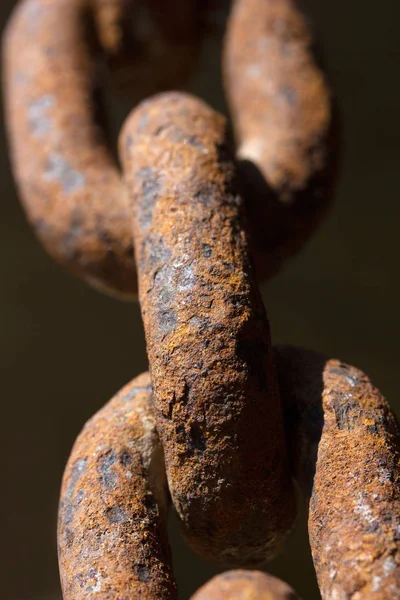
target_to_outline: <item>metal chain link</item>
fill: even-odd
[[[398,424],[386,401],[365,375],[353,367],[304,350],[271,346],[269,327],[257,282],[278,272],[283,260],[298,251],[317,227],[332,199],[338,160],[337,117],[331,93],[313,54],[310,30],[294,0],[232,0],[222,56],[224,83],[237,143],[233,153],[224,118],[200,100],[180,92],[163,93],[141,103],[128,118],[120,137],[121,175],[99,123],[101,114],[94,102],[98,60],[107,60],[121,85],[137,100],[170,87],[179,87],[191,73],[198,55],[205,17],[219,3],[176,0],[22,0],[15,9],[4,39],[5,100],[13,167],[27,216],[45,247],[55,259],[96,287],[123,297],[140,299],[151,372],[134,379],[88,422],[76,442],[65,471],[61,494],[58,529],[60,570],[64,599],[177,598],[166,524],[170,503],[175,507],[186,541],[200,556],[236,566],[255,566],[279,553],[293,529],[296,511],[292,478],[296,481],[309,508],[309,537],[322,600],[352,600],[400,598],[400,436]],[[213,579],[192,597],[197,600],[225,598],[286,599],[298,597],[286,584],[258,571],[236,570]]]

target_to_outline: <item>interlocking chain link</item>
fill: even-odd
[[[275,554],[293,525],[295,506],[285,448],[284,433],[267,320],[252,268],[243,201],[236,190],[234,165],[227,148],[224,119],[199,100],[183,94],[168,93],[143,103],[127,121],[121,137],[121,151],[126,180],[133,204],[133,233],[138,272],[139,292],[153,386],[158,429],[163,446],[170,492],[187,539],[200,556],[233,564],[253,564]]]
[[[363,373],[347,365],[298,348],[272,348],[268,322],[256,281],[276,273],[283,260],[300,249],[323,217],[332,197],[337,167],[337,117],[327,82],[313,55],[309,27],[293,0],[232,0],[222,56],[224,82],[236,140],[236,152],[229,144],[225,119],[200,100],[180,92],[163,93],[141,103],[130,115],[120,137],[121,175],[99,123],[103,115],[95,101],[99,61],[108,60],[114,75],[134,102],[153,93],[182,84],[194,66],[205,20],[220,3],[176,0],[23,0],[17,7],[6,32],[4,50],[6,108],[13,166],[27,215],[50,255],[94,286],[125,298],[139,295],[151,372],[133,380],[87,423],[76,442],[64,473],[59,512],[59,563],[64,599],[177,598],[166,527],[169,504],[174,505],[186,540],[200,556],[236,566],[254,566],[279,553],[292,529],[296,513],[292,479],[296,480],[309,507],[309,537],[319,585],[323,600],[352,600],[400,598],[400,437],[398,424],[386,401]],[[236,570],[213,579],[192,597],[198,600],[223,598],[288,599],[298,597],[286,584],[261,572]]]

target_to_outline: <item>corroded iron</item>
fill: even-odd
[[[226,143],[225,119],[202,102],[185,94],[169,93],[144,102],[132,113],[121,136],[120,149],[134,214],[133,232],[139,283],[139,296],[144,324],[157,414],[157,426],[164,449],[168,479],[173,501],[187,537],[194,549],[203,556],[234,564],[258,563],[274,555],[280,548],[292,526],[294,517],[294,498],[287,464],[282,421],[266,315],[251,264],[243,203],[236,186],[234,165]]]
[[[285,583],[278,579],[265,573],[257,571],[249,571],[238,570],[234,571],[229,571],[215,577],[201,588],[192,598],[192,600],[299,600],[299,598],[293,589]]]
[[[136,296],[136,280],[129,207],[120,173],[96,119],[97,109],[92,95],[98,79],[97,60],[99,51],[91,25],[89,0],[25,0],[17,5],[6,31],[3,48],[7,126],[10,135],[12,163],[25,210],[36,233],[50,254],[58,261],[96,287],[127,297]],[[191,49],[185,51],[181,25],[180,41],[168,54],[169,43],[153,26],[153,35],[133,44],[134,64],[130,58],[130,72],[136,74],[136,94],[142,98],[169,85],[178,85],[188,73],[188,60],[192,55]],[[95,4],[101,36],[113,56],[119,57],[119,46],[123,37],[121,19],[128,18],[123,0],[96,0]],[[177,45],[185,59],[178,64],[187,66],[176,68]],[[186,46],[191,46],[192,27],[189,23],[189,37]],[[153,44],[158,41],[161,46],[154,49]]]
[[[125,387],[87,423],[74,445],[64,476],[60,502],[58,531],[59,561],[64,600],[86,600],[90,598],[133,598],[174,600],[177,596],[168,544],[166,520],[169,500],[162,450],[156,429],[151,397],[152,391],[149,374],[145,374],[138,377]]]
[[[330,90],[315,58],[306,21],[293,0],[233,0],[224,49],[223,70],[237,143],[236,158],[228,147],[225,119],[199,100],[182,93],[163,94],[140,104],[127,121],[120,142],[125,182],[105,141],[94,96],[99,62],[108,62],[116,79],[134,99],[182,82],[189,73],[197,53],[200,31],[214,2],[147,0],[24,0],[17,5],[4,38],[6,109],[14,169],[29,219],[51,255],[96,287],[130,298],[137,292],[134,247],[151,374],[137,377],[86,424],[74,447],[63,479],[58,526],[60,568],[64,599],[105,598],[177,599],[166,527],[170,493],[187,540],[201,556],[238,565],[253,565],[277,554],[292,529],[295,511],[291,474],[296,478],[308,504],[310,544],[323,600],[400,599],[400,428],[385,399],[360,370],[294,347],[271,349],[269,326],[255,278],[275,273],[282,260],[299,249],[319,223],[331,199],[337,163],[337,122]],[[216,577],[197,592],[192,600],[240,598],[296,600],[296,593],[281,581],[259,572],[232,571]]]
[[[336,177],[338,148],[336,112],[326,78],[317,61],[310,29],[295,0],[233,0],[231,14],[227,27],[223,60],[223,71],[228,102],[231,110],[237,145],[237,155],[252,233],[257,269],[260,276],[270,275],[279,268],[281,261],[299,250],[320,222],[330,203]]]
[[[290,446],[293,471],[309,504],[309,538],[322,599],[387,600],[400,598],[400,429],[387,401],[360,370],[336,360],[330,360],[313,352],[283,347],[275,351],[281,394],[285,406],[288,441]]]
[[[179,0],[24,0],[17,5],[4,39],[5,102],[13,168],[26,213],[39,239],[56,260],[97,288],[127,298],[136,297],[136,274],[131,242],[129,208],[120,173],[100,125],[101,107],[92,98],[105,71],[98,66],[106,57],[115,82],[125,90],[133,104],[152,93],[184,84],[195,64],[205,15],[213,10],[214,3]],[[226,89],[239,142],[240,183],[251,222],[257,272],[261,278],[276,272],[283,258],[297,250],[319,222],[333,186],[334,160],[331,136],[331,104],[323,76],[314,64],[302,18],[288,2],[248,2],[245,12],[239,0],[235,0],[229,20],[225,57]],[[271,20],[282,25],[284,32],[268,28]],[[299,42],[294,33],[304,31]],[[284,56],[286,48],[291,50],[289,58]]]
[[[58,529],[59,561],[64,600],[83,600],[90,597],[107,598],[141,598],[151,600],[173,600],[177,598],[177,591],[172,572],[171,556],[167,538],[167,518],[169,500],[162,449],[156,429],[150,376],[146,372],[128,384],[86,424],[76,441],[65,471],[60,500]],[[296,596],[289,586],[271,576],[259,572],[231,571],[214,578],[193,596],[193,600],[232,600],[250,596],[256,600],[297,600]]]

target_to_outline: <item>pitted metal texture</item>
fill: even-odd
[[[225,120],[202,102],[186,94],[168,93],[144,102],[134,111],[124,128],[120,145],[127,185],[132,199],[133,233],[139,281],[139,292],[157,413],[157,425],[164,448],[169,485],[175,507],[188,540],[201,555],[232,564],[258,564],[278,551],[293,525],[295,506],[284,444],[283,425],[273,364],[268,323],[252,266],[243,201],[236,186],[234,164],[226,144]]]
[[[400,436],[398,423],[385,399],[361,371],[342,362],[292,347],[272,347],[269,325],[257,281],[278,271],[284,259],[298,251],[317,227],[332,200],[338,162],[338,121],[332,93],[316,58],[309,26],[294,0],[231,0],[223,49],[222,70],[236,144],[230,143],[226,118],[199,99],[182,92],[161,93],[139,104],[127,119],[120,137],[120,170],[107,139],[98,75],[110,69],[115,84],[129,93],[133,105],[150,94],[182,85],[194,68],[206,22],[220,33],[221,27],[212,11],[225,5],[226,1],[146,0],[22,0],[16,7],[4,37],[5,104],[13,167],[26,213],[40,239],[54,258],[95,287],[125,298],[135,298],[138,290],[151,372],[132,381],[87,423],[76,442],[66,468],[61,492],[58,532],[60,573],[65,600],[177,599],[167,535],[168,508],[174,505],[186,540],[199,556],[239,567],[257,565],[281,552],[292,530],[296,512],[292,478],[296,480],[307,505],[310,543],[322,600],[382,600],[400,598]],[[237,570],[219,575],[196,592],[192,599],[296,600],[297,595],[289,586],[262,572]]]

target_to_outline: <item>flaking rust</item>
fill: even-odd
[[[281,412],[272,359],[268,324],[251,263],[242,198],[237,193],[234,168],[225,138],[225,119],[199,100],[185,94],[169,93],[142,103],[126,123],[120,143],[126,179],[132,201],[134,240],[139,282],[139,293],[157,412],[157,426],[164,449],[168,480],[174,504],[190,543],[200,555],[233,564],[261,562],[278,551],[292,526],[294,517],[294,499],[287,463]]]
[[[166,519],[169,500],[162,450],[156,430],[151,398],[152,390],[149,375],[145,374],[138,377],[125,387],[87,423],[75,444],[64,475],[60,501],[58,533],[59,561],[64,600],[85,600],[92,597],[107,600],[135,598],[172,600],[177,597],[168,544]]]
[[[3,49],[5,105],[13,168],[25,211],[38,237],[51,255],[71,271],[99,289],[126,298],[135,298],[137,287],[127,198],[120,174],[99,124],[99,103],[93,101],[93,92],[99,88],[99,61],[107,59],[114,83],[125,92],[132,105],[144,97],[167,88],[180,87],[187,79],[196,61],[204,20],[215,5],[175,0],[37,0],[23,0],[17,6],[5,32]],[[328,90],[308,48],[309,38],[302,19],[290,2],[268,2],[235,0],[229,17],[225,57],[226,87],[239,143],[238,154],[241,176],[241,188],[246,200],[253,236],[258,277],[264,278],[278,271],[282,259],[298,250],[320,220],[333,186],[336,160],[332,111]]]
[[[310,30],[295,0],[233,0],[227,27],[223,59],[223,69],[227,98],[231,110],[243,191],[249,216],[259,276],[271,275],[278,269],[282,260],[298,251],[318,225],[325,213],[333,194],[337,168],[338,150],[336,111],[326,79],[315,58]]]
[[[278,579],[265,573],[257,571],[253,571],[236,570],[224,573],[215,577],[202,587],[192,598],[192,600],[300,600],[296,593],[290,586]]]
[[[323,600],[394,600],[400,598],[400,433],[398,423],[385,399],[360,370],[335,360],[329,360],[313,352],[283,347],[275,351],[282,399],[285,405],[288,440],[290,445],[293,471],[309,504],[309,534],[314,563]]]
[[[124,38],[124,20],[130,16],[131,4],[120,0],[24,0],[18,4],[10,20],[3,41],[5,103],[13,169],[27,215],[36,233],[50,254],[70,270],[98,288],[127,297],[136,296],[136,272],[133,255],[129,207],[121,176],[96,120],[96,107],[93,100],[93,92],[96,86],[98,50],[90,23],[91,9],[94,5],[101,38],[108,51],[117,55]],[[146,42],[135,44],[134,58],[130,55],[130,72],[139,73],[135,92],[142,98],[168,85],[177,85],[177,75],[184,77],[175,67],[168,69],[169,58],[176,56],[176,46],[168,56],[168,38],[158,53]],[[163,38],[158,28],[154,33],[160,44]],[[186,76],[189,62],[182,61]],[[192,28],[188,23],[188,35],[192,37]],[[190,49],[182,55],[190,57]],[[156,75],[162,72],[162,81]],[[182,30],[180,40],[184,44]]]

